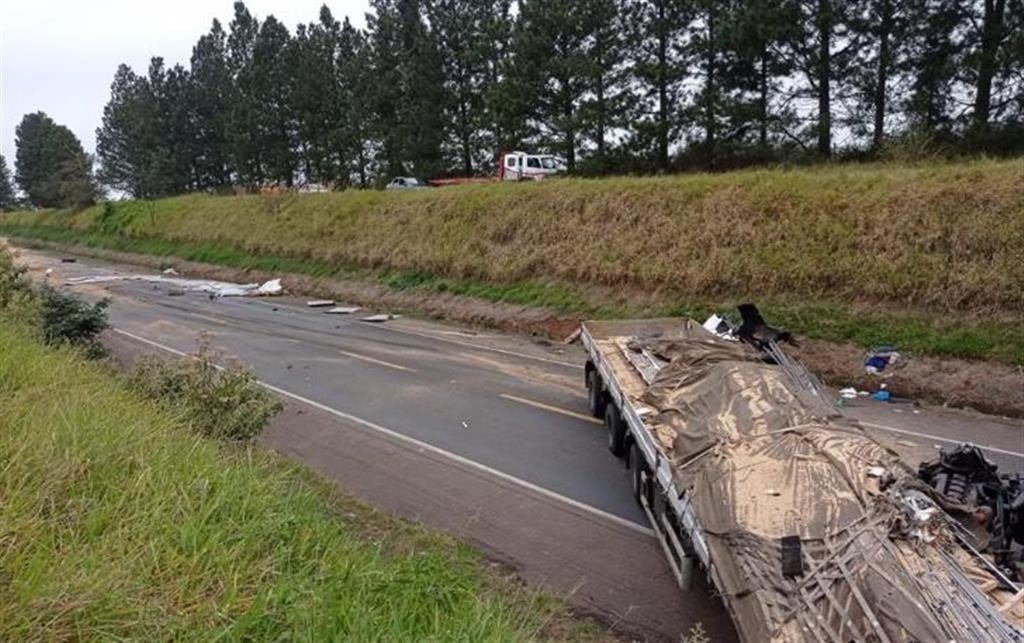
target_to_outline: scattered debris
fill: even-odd
[[[469,429],[469,425],[468,421],[462,421],[461,423],[463,428],[467,430]]]
[[[162,271],[162,274],[170,276],[179,276],[179,273],[172,267],[166,269]]]
[[[583,328],[579,327],[568,336],[562,340],[562,344],[569,345],[575,343],[580,340],[582,329]]]
[[[76,263],[78,259],[71,257],[62,257],[61,260],[62,263]]]
[[[366,317],[360,320],[364,322],[375,323],[380,323],[396,319],[400,317],[399,315],[391,314],[379,314]]]
[[[306,305],[309,307],[323,307],[334,306],[334,300],[318,299],[320,300],[313,300],[307,301]]]
[[[172,288],[167,292],[168,296],[184,296],[187,292],[181,288]]]
[[[874,400],[885,402],[889,401],[891,397],[891,393],[887,390],[887,386],[884,384],[882,384],[879,389],[872,396]]]
[[[354,313],[362,309],[361,307],[355,306],[338,306],[326,311],[329,314],[342,314],[346,315]]]
[[[872,350],[867,356],[864,363],[865,371],[869,374],[878,374],[883,372],[888,366],[895,365],[900,358],[900,354],[894,347],[888,346],[884,346]]]
[[[735,339],[734,330],[727,320],[716,314],[712,314],[702,325],[704,329],[724,339]]]
[[[84,284],[90,284],[123,281],[140,281],[166,285],[183,289],[188,292],[204,292],[209,293],[211,298],[237,296],[265,296],[281,294],[283,290],[280,279],[271,280],[261,284],[239,284],[209,280],[193,279],[187,279],[162,275],[102,275],[96,276],[70,278],[65,281],[66,285],[73,286]]]
[[[840,389],[839,393],[840,397],[844,399],[855,399],[858,397],[858,393],[856,389],[851,387]]]
[[[45,270],[45,275],[49,276],[49,275],[53,274],[54,271],[53,268],[49,268]]]
[[[283,289],[280,277],[266,282],[257,288],[254,294],[260,296],[274,296],[282,293]]]

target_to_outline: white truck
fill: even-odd
[[[557,156],[545,154],[530,154],[516,151],[502,155],[499,167],[499,179],[505,181],[540,180],[566,171],[566,164],[564,160]]]
[[[889,449],[869,437],[857,423],[842,416],[811,375],[779,351],[777,340],[784,335],[764,325],[756,329],[678,319],[584,322],[580,337],[588,356],[584,372],[591,414],[604,419],[610,451],[631,467],[633,493],[656,534],[678,584],[687,590],[695,567],[703,568],[732,616],[742,640],[751,642],[946,641],[1024,641],[1024,591],[1011,563],[981,552],[964,533],[968,528],[996,533],[997,522],[1021,538],[1021,514],[980,511],[976,493],[971,507],[944,494],[954,485],[960,491],[972,488],[961,468],[950,467],[946,474],[964,477],[962,484],[939,475],[945,487],[935,489]],[[1019,475],[994,507],[1024,504]],[[986,477],[977,488],[991,489],[991,471],[982,464]]]

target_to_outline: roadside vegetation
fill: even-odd
[[[548,308],[566,314],[594,317],[704,313],[754,298],[776,320],[809,337],[862,344],[893,343],[917,353],[1024,363],[1024,189],[1024,160],[910,165],[876,165],[764,170],[681,177],[551,181],[532,185],[477,185],[401,194],[359,191],[291,196],[269,209],[261,196],[220,197],[195,195],[160,200],[113,203],[84,210],[10,214],[0,217],[0,234],[179,258],[242,268],[378,281],[392,288],[451,293]]]
[[[72,341],[46,346],[33,307],[44,306],[22,275],[11,269],[10,254],[0,248],[0,485],[0,638],[7,640],[84,640],[101,639],[453,641],[582,640],[602,635],[595,627],[569,618],[560,603],[517,587],[482,569],[477,554],[452,540],[385,517],[346,497],[296,464],[246,444],[278,408],[244,373],[214,369],[208,356],[158,365],[146,361],[127,382]],[[228,412],[232,431],[215,429],[205,414]],[[242,409],[236,418],[227,407]]]

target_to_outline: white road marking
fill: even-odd
[[[342,350],[337,351],[343,355],[366,362],[402,371],[416,373],[415,369],[360,354]]]
[[[499,397],[522,404],[570,417],[595,424],[603,425],[603,421],[591,416],[555,406],[550,405],[537,401],[508,394],[501,393]]]
[[[961,444],[970,441],[965,439],[952,439],[914,431],[858,420],[861,425],[879,430],[913,436],[950,444]],[[995,447],[987,446],[976,444],[980,449],[1019,458],[1024,458],[1024,453],[1007,450]],[[1022,439],[1024,439],[1024,433],[1022,433]]]
[[[325,412],[364,428],[445,458],[564,504],[589,514],[653,538],[654,532],[649,528],[516,477],[414,438],[367,420],[333,408],[262,381],[255,380],[266,389]],[[183,357],[190,356],[187,353],[120,329],[114,328],[112,331],[158,349]]]

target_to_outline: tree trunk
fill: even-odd
[[[818,135],[817,148],[819,156],[823,158],[829,158],[831,154],[831,100],[830,93],[831,59],[830,50],[832,26],[832,10],[830,0],[818,0],[818,7],[816,19],[817,24],[819,51],[817,71],[818,93]]]
[[[667,171],[669,166],[669,129],[667,73],[668,61],[667,27],[665,23],[666,18],[664,3],[659,3],[658,8],[659,29],[658,38],[658,90],[659,94],[658,133],[658,165],[660,170]]]
[[[874,120],[873,145],[876,150],[881,147],[884,140],[884,133],[887,95],[886,95],[890,61],[890,37],[892,30],[893,15],[891,0],[880,0],[879,33],[879,52],[876,82],[874,94]]]
[[[598,73],[596,87],[596,107],[597,113],[595,138],[597,147],[596,156],[603,169],[606,147],[605,139],[606,135],[605,76],[602,57],[598,57]]]
[[[762,41],[761,45],[760,64],[760,76],[759,83],[760,87],[759,114],[760,127],[759,138],[760,147],[764,150],[768,150],[768,98],[769,90],[768,85],[769,81],[768,66],[768,62],[769,58],[768,54],[767,41]]]
[[[975,127],[980,130],[986,129],[990,118],[992,85],[996,66],[996,59],[1004,25],[1005,5],[1005,0],[984,0],[984,9],[981,46],[977,74],[977,81],[974,114]]]
[[[716,67],[717,59],[715,31],[716,27],[716,13],[714,5],[715,0],[713,0],[708,4],[707,21],[706,68],[705,124],[706,136],[706,167],[712,168],[715,162],[716,132],[715,96],[716,92]]]

